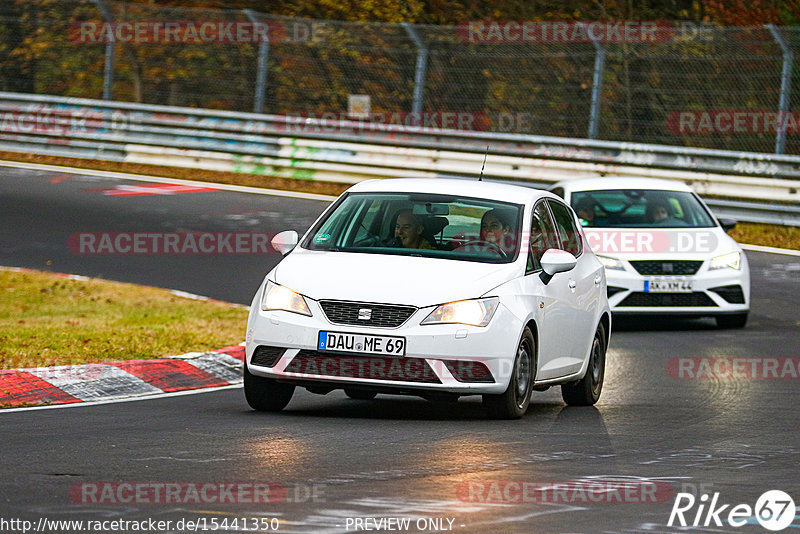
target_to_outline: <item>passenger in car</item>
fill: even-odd
[[[670,219],[669,207],[666,202],[658,200],[651,203],[647,206],[645,215],[648,222],[653,223],[663,223]]]
[[[395,229],[395,246],[401,246],[404,248],[427,249],[434,249],[433,245],[422,235],[424,229],[424,225],[422,217],[414,214],[410,208],[399,212],[396,222]]]
[[[578,216],[581,220],[581,226],[595,226],[595,204],[593,200],[589,198],[582,198],[577,204],[575,208]]]
[[[512,230],[513,215],[501,209],[492,209],[483,214],[481,221],[480,240],[497,245],[503,252],[507,253],[514,250],[515,246],[514,237]]]

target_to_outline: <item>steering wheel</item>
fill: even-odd
[[[496,253],[502,257],[506,257],[506,253],[496,244],[488,241],[482,240],[477,240],[466,243],[460,246],[453,250],[453,252],[474,252],[476,248],[487,248]]]
[[[353,243],[354,246],[359,247],[367,247],[380,246],[382,245],[380,236],[370,233],[367,234],[367,235],[359,239]]]

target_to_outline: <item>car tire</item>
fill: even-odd
[[[504,393],[496,395],[483,394],[483,402],[488,416],[493,419],[517,419],[523,416],[527,411],[529,404],[536,372],[536,350],[534,338],[529,328],[525,326],[518,346],[513,371],[507,388]]]
[[[344,392],[350,399],[359,400],[371,400],[375,398],[378,392],[360,389],[345,388]]]
[[[250,407],[258,411],[275,412],[280,411],[287,406],[291,399],[295,390],[295,386],[291,384],[282,383],[276,380],[251,374],[245,363],[243,374],[243,386],[246,400]]]
[[[562,384],[561,388],[563,401],[570,406],[591,406],[597,402],[601,394],[604,377],[606,353],[606,340],[604,327],[601,323],[597,328],[592,343],[588,366],[584,377],[578,381],[567,384]]]
[[[748,312],[733,314],[725,315],[719,315],[715,317],[715,320],[718,328],[725,329],[745,328],[748,318]]]

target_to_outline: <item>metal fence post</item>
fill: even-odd
[[[775,154],[785,154],[786,127],[789,109],[789,101],[791,86],[791,79],[793,56],[793,52],[774,25],[770,24],[766,26],[779,46],[781,47],[783,58],[781,85],[779,108],[779,119],[777,127]]]
[[[258,113],[262,113],[264,108],[265,90],[267,74],[269,47],[269,40],[259,42],[257,66],[253,112]],[[259,23],[259,20],[251,10],[246,9],[242,10],[253,24]]]
[[[588,139],[596,139],[598,135],[600,110],[602,94],[603,81],[605,62],[605,46],[592,39],[596,52],[594,64],[593,83],[591,97],[591,102],[588,135]]]
[[[414,42],[418,50],[417,55],[415,71],[415,82],[413,98],[412,113],[421,113],[424,94],[424,89],[427,65],[428,49],[418,34],[413,26],[406,22],[400,23]]]
[[[115,52],[115,43],[112,38],[106,43],[105,52],[104,81],[103,86],[103,100],[112,100]],[[94,0],[95,5],[109,24],[113,24],[113,16],[103,0]]]

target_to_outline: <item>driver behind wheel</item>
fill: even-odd
[[[396,246],[402,246],[403,248],[426,249],[435,249],[432,245],[422,234],[424,230],[424,222],[421,216],[413,214],[412,210],[408,209],[399,212],[395,227]]]
[[[512,230],[512,226],[514,217],[512,213],[504,210],[495,208],[488,211],[482,216],[480,234],[480,240],[495,245],[506,254],[512,253],[515,247],[514,236]]]

